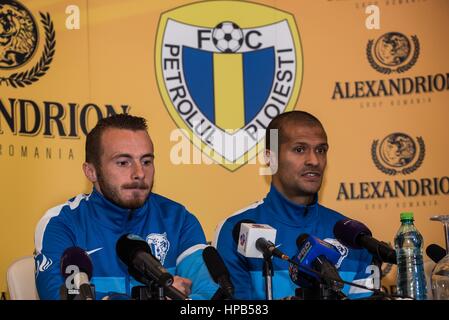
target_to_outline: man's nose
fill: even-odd
[[[143,168],[142,164],[138,163],[133,164],[132,179],[139,180],[143,179],[145,176],[145,172]]]
[[[307,154],[306,160],[305,163],[307,165],[314,166],[318,166],[319,164],[319,159],[315,151],[309,151]]]

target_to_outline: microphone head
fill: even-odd
[[[267,255],[271,256],[271,253],[266,251],[270,245],[274,245],[272,242],[262,237],[261,237],[257,239],[255,243],[256,249],[264,254],[269,254]]]
[[[243,219],[236,223],[232,231],[232,235],[235,243],[238,244],[239,240],[241,225],[243,223],[255,223],[255,221],[248,219]]]
[[[426,253],[428,257],[432,259],[435,263],[438,263],[442,258],[446,256],[447,253],[445,249],[442,247],[436,244],[430,244],[426,249]]]
[[[295,257],[299,263],[304,265],[308,267],[312,266],[314,260],[319,256],[324,255],[333,265],[337,264],[341,256],[340,252],[332,245],[314,236],[307,234],[302,234],[297,238],[296,242],[299,252]]]
[[[306,234],[302,234],[297,239],[298,251],[300,252],[292,258],[289,269],[290,277],[294,283],[298,284],[303,287],[307,287],[312,288],[317,286],[317,284],[323,281],[334,288],[334,290],[339,290],[342,288],[342,284],[336,280],[341,280],[336,267],[341,257],[340,252],[332,245],[316,237]],[[297,265],[303,268],[295,267]]]
[[[234,292],[234,287],[230,279],[230,275],[228,270],[222,258],[219,254],[217,250],[212,246],[207,246],[203,251],[202,255],[207,268],[209,272],[215,283],[217,283],[224,292],[225,297],[229,298],[233,298]],[[216,291],[222,295],[224,294],[219,291]],[[211,299],[214,300],[214,298]]]
[[[305,241],[306,241],[309,236],[309,235],[305,233],[300,235],[299,235],[297,239],[296,238],[296,242],[297,248],[303,247],[302,246]]]
[[[92,276],[93,266],[90,256],[86,252],[86,251],[78,247],[74,246],[75,247],[70,247],[65,250],[61,258],[60,265],[61,273],[65,279],[71,274],[66,273],[67,267],[73,265],[78,267],[80,271],[86,273],[90,280]]]
[[[125,263],[128,267],[132,265],[132,260],[134,259],[135,255],[138,251],[143,251],[152,254],[151,249],[146,241],[140,237],[136,235],[132,234],[125,234],[119,238],[116,244],[116,252],[121,261]]]
[[[215,248],[211,246],[207,246],[202,253],[203,258],[211,276],[216,284],[221,276],[225,276],[228,278],[230,277],[229,272],[225,265],[224,261]]]
[[[334,227],[333,231],[336,238],[339,241],[344,245],[351,248],[358,249],[364,248],[358,244],[358,236],[365,235],[372,236],[371,231],[362,223],[358,221],[350,219],[344,219],[337,222]]]

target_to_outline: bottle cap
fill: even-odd
[[[400,215],[400,220],[414,220],[413,213],[414,212],[402,212]]]

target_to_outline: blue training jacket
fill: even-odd
[[[276,239],[276,244],[280,250],[291,257],[298,254],[296,240],[299,235],[306,233],[317,237],[335,246],[342,255],[337,265],[339,273],[342,279],[348,281],[354,281],[359,284],[372,287],[374,281],[373,274],[372,257],[367,250],[361,250],[349,249],[334,239],[333,228],[336,222],[346,217],[319,204],[316,196],[314,202],[307,206],[298,205],[288,200],[272,186],[265,199],[241,211],[230,217],[217,227],[214,243],[228,268],[235,288],[235,298],[259,300],[265,299],[264,279],[262,275],[263,259],[247,258],[237,252],[237,244],[233,238],[233,228],[239,222],[245,219],[253,220],[257,223],[270,225],[277,230]],[[288,268],[290,263],[273,257],[274,275],[272,279],[273,283],[273,299],[279,299],[295,295],[296,286],[290,279]],[[345,285],[342,291],[351,299],[364,297],[372,295],[369,291]]]
[[[60,269],[60,258],[67,248],[77,246],[88,252],[93,264],[93,273],[91,281],[95,286],[97,299],[115,293],[131,295],[131,287],[141,284],[128,274],[127,267],[116,255],[116,242],[123,234],[130,233],[140,236],[149,243],[153,253],[170,273],[192,280],[192,299],[208,299],[219,289],[210,276],[202,257],[202,249],[207,245],[204,233],[198,220],[181,205],[162,196],[152,193],[142,207],[134,210],[124,209],[113,204],[94,189],[90,195],[81,194],[63,204],[48,210],[38,223],[35,234],[35,242],[36,284],[40,299],[60,299],[60,288],[65,282]]]

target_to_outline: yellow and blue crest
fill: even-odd
[[[271,7],[247,2],[235,1],[205,1],[176,8],[161,15],[158,28],[155,57],[157,79],[162,98],[171,116],[179,128],[184,129],[190,140],[205,154],[229,170],[234,171],[256,156],[263,148],[265,130],[272,118],[279,114],[293,109],[300,91],[303,69],[302,49],[298,32],[293,15]]]

